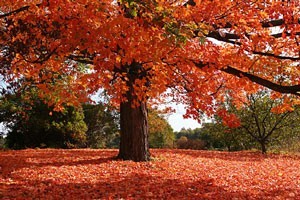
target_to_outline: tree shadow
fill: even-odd
[[[104,180],[99,179],[99,182],[91,184],[92,183],[64,183],[62,184],[51,181],[36,181],[28,182],[26,184],[14,184],[7,187],[4,192],[4,198],[12,199],[20,197],[27,199],[232,199],[236,198],[241,199],[248,199],[248,194],[242,192],[230,193],[223,188],[215,185],[214,184],[212,179],[198,179],[197,181],[183,182],[177,179],[165,179],[161,177],[146,175],[145,174],[133,173],[122,180],[116,181],[114,179]]]
[[[74,150],[50,149],[34,150],[16,150],[7,152],[2,155],[0,152],[0,174],[4,177],[8,177],[11,172],[18,170],[22,168],[38,167],[51,166],[57,167],[62,166],[73,166],[93,164],[100,164],[116,160],[117,150]]]
[[[113,179],[114,178],[103,180],[99,177],[99,181],[95,183],[78,183],[74,182],[66,183],[62,183],[51,181],[32,181],[21,184],[13,184],[6,187],[1,198],[8,199],[17,199],[21,197],[23,199],[202,199],[229,200],[236,199],[240,200],[269,199],[274,199],[274,197],[278,197],[280,199],[297,199],[297,195],[300,191],[292,190],[264,190],[259,192],[239,191],[232,191],[214,184],[214,180],[209,178],[204,178],[185,182],[178,179],[172,179],[164,177],[154,176],[137,173],[133,173],[117,181]]]

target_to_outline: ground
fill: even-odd
[[[116,160],[117,150],[94,150],[88,149],[76,150],[42,149],[30,149],[18,151],[0,151],[0,199],[233,199],[237,200],[244,199],[300,199],[300,157],[283,155],[262,155],[257,152],[226,152],[182,150],[150,150],[154,159],[150,162],[135,163],[137,162]]]

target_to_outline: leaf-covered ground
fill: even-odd
[[[137,163],[129,161],[114,160],[117,150],[57,150],[53,149],[35,150],[30,149],[19,151],[0,151],[0,199],[236,199],[300,199],[300,157],[294,156],[272,155],[264,156],[258,153],[248,152],[238,152],[234,153],[205,151],[179,150],[152,150],[153,161],[145,163]]]

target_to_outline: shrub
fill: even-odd
[[[205,149],[206,143],[204,141],[197,139],[188,139],[187,137],[183,136],[181,136],[177,141],[177,148],[182,149],[191,149],[200,150]]]

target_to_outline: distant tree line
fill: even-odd
[[[19,94],[10,94],[6,95],[0,99],[0,121],[7,127],[6,138],[3,133],[0,138],[0,146],[16,149],[29,148],[46,148],[50,147],[55,148],[118,148],[120,140],[119,113],[111,107],[102,103],[93,104],[87,103],[77,107],[65,105],[64,110],[57,112],[44,101],[39,98],[33,89],[31,89],[30,100],[26,100],[27,95]],[[160,112],[150,109],[149,114],[150,131],[149,134],[150,147],[155,148],[169,148],[173,147],[175,137],[171,127]]]

